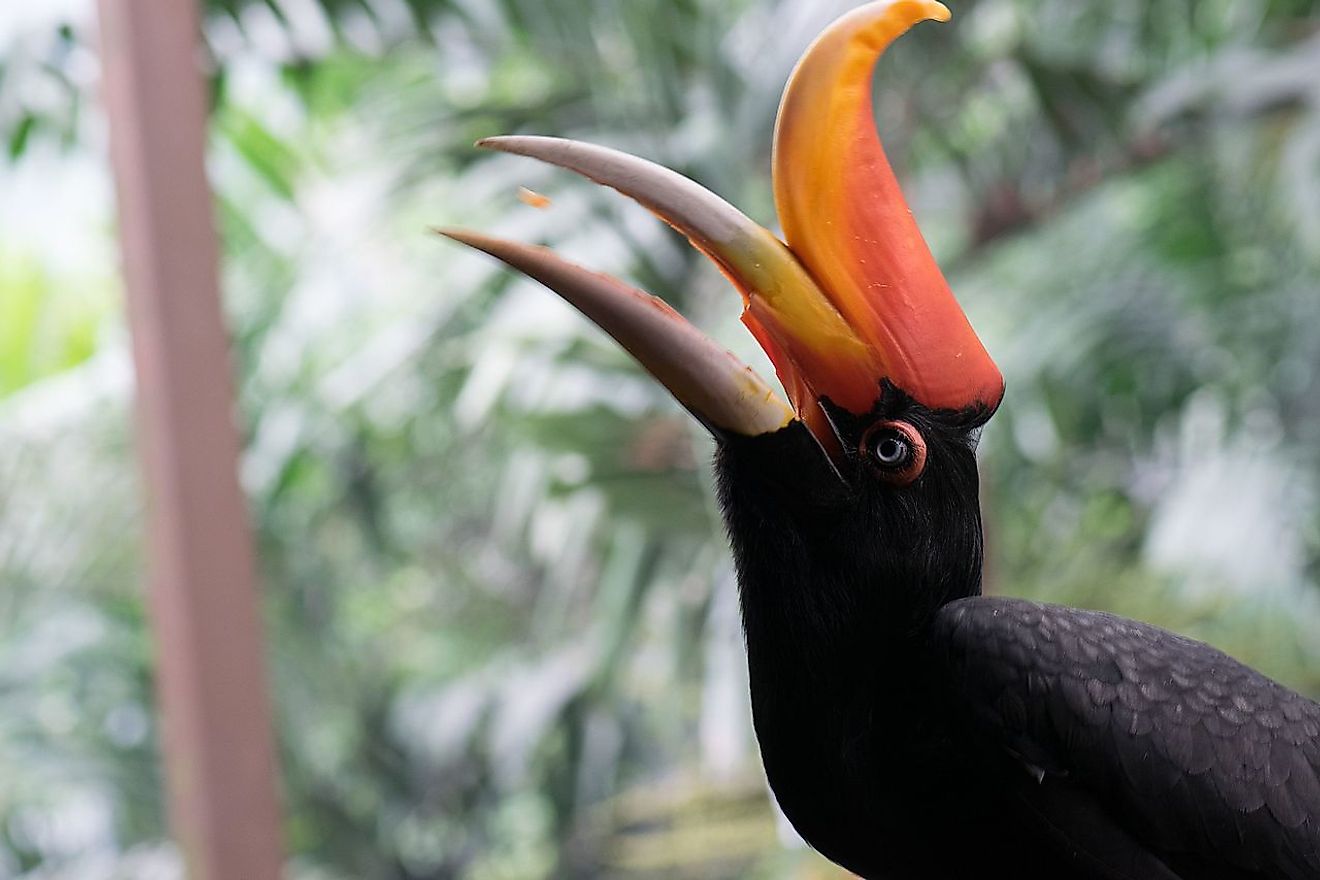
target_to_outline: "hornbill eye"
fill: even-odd
[[[882,421],[873,426],[864,437],[861,449],[866,460],[883,480],[897,486],[909,485],[922,474],[926,461],[926,445],[920,433],[910,423],[899,421]]]
[[[888,467],[895,467],[905,464],[910,455],[910,449],[905,438],[895,432],[886,432],[884,436],[878,438],[873,450],[876,460],[882,465]]]

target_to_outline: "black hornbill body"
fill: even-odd
[[[784,812],[807,842],[864,878],[940,879],[964,877],[1244,880],[1320,878],[1320,707],[1202,643],[1108,614],[981,595],[982,541],[975,448],[979,431],[1001,401],[1003,381],[950,293],[907,209],[880,146],[871,115],[870,74],[880,52],[916,21],[949,15],[935,0],[883,0],[860,7],[831,26],[804,55],[785,94],[776,133],[775,188],[784,242],[687,178],[623,153],[551,138],[495,138],[483,144],[567,167],[637,199],[687,235],[744,294],[744,320],[770,356],[793,404],[791,409],[753,373],[658,300],[538,249],[455,229],[444,234],[490,253],[555,290],[617,339],[716,435],[719,495],[738,571],[756,730],[768,779]]]

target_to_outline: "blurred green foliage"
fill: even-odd
[[[541,243],[661,294],[750,360],[757,357],[720,277],[643,211],[564,174],[469,147],[478,136],[517,131],[584,137],[649,156],[693,176],[771,224],[768,155],[775,104],[793,61],[823,24],[853,3],[788,0],[235,0],[207,4],[214,90],[212,165],[247,443],[243,473],[261,543],[294,875],[323,878],[828,877],[827,868],[794,846],[771,812],[750,733],[732,577],[707,478],[708,442],[626,357],[544,292],[427,235],[426,226],[455,222]],[[982,0],[955,4],[952,24],[920,26],[880,63],[876,105],[883,137],[931,242],[1009,381],[1009,397],[982,442],[991,590],[1123,611],[1207,639],[1296,686],[1320,695],[1320,369],[1320,20],[1308,0]],[[13,242],[0,247],[0,771],[0,877],[133,877],[178,870],[163,839],[138,545],[141,497],[133,474],[125,335],[106,298],[114,268],[104,257],[45,264]],[[12,178],[59,155],[96,155],[94,42],[86,6],[72,1],[0,34],[0,128]],[[545,212],[518,203],[522,184],[552,197]]]
[[[98,333],[114,304],[112,293],[95,279],[86,279],[86,286],[65,286],[54,283],[39,263],[20,252],[0,256],[0,287],[6,294],[0,302],[0,395],[12,392],[83,362],[96,351]]]

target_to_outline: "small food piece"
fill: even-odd
[[[526,187],[519,187],[518,192],[518,198],[525,204],[538,209],[546,209],[552,205],[552,200],[548,197],[532,190]]]

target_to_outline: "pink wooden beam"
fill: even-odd
[[[148,494],[149,601],[157,655],[156,674],[172,827],[193,880],[273,880],[281,874],[282,855],[277,770],[265,676],[253,543],[236,471],[239,448],[227,341],[221,313],[216,239],[204,162],[207,118],[200,58],[198,11],[193,0],[100,0],[104,94],[110,118],[111,150],[116,177],[123,261],[137,378],[140,447]]]

